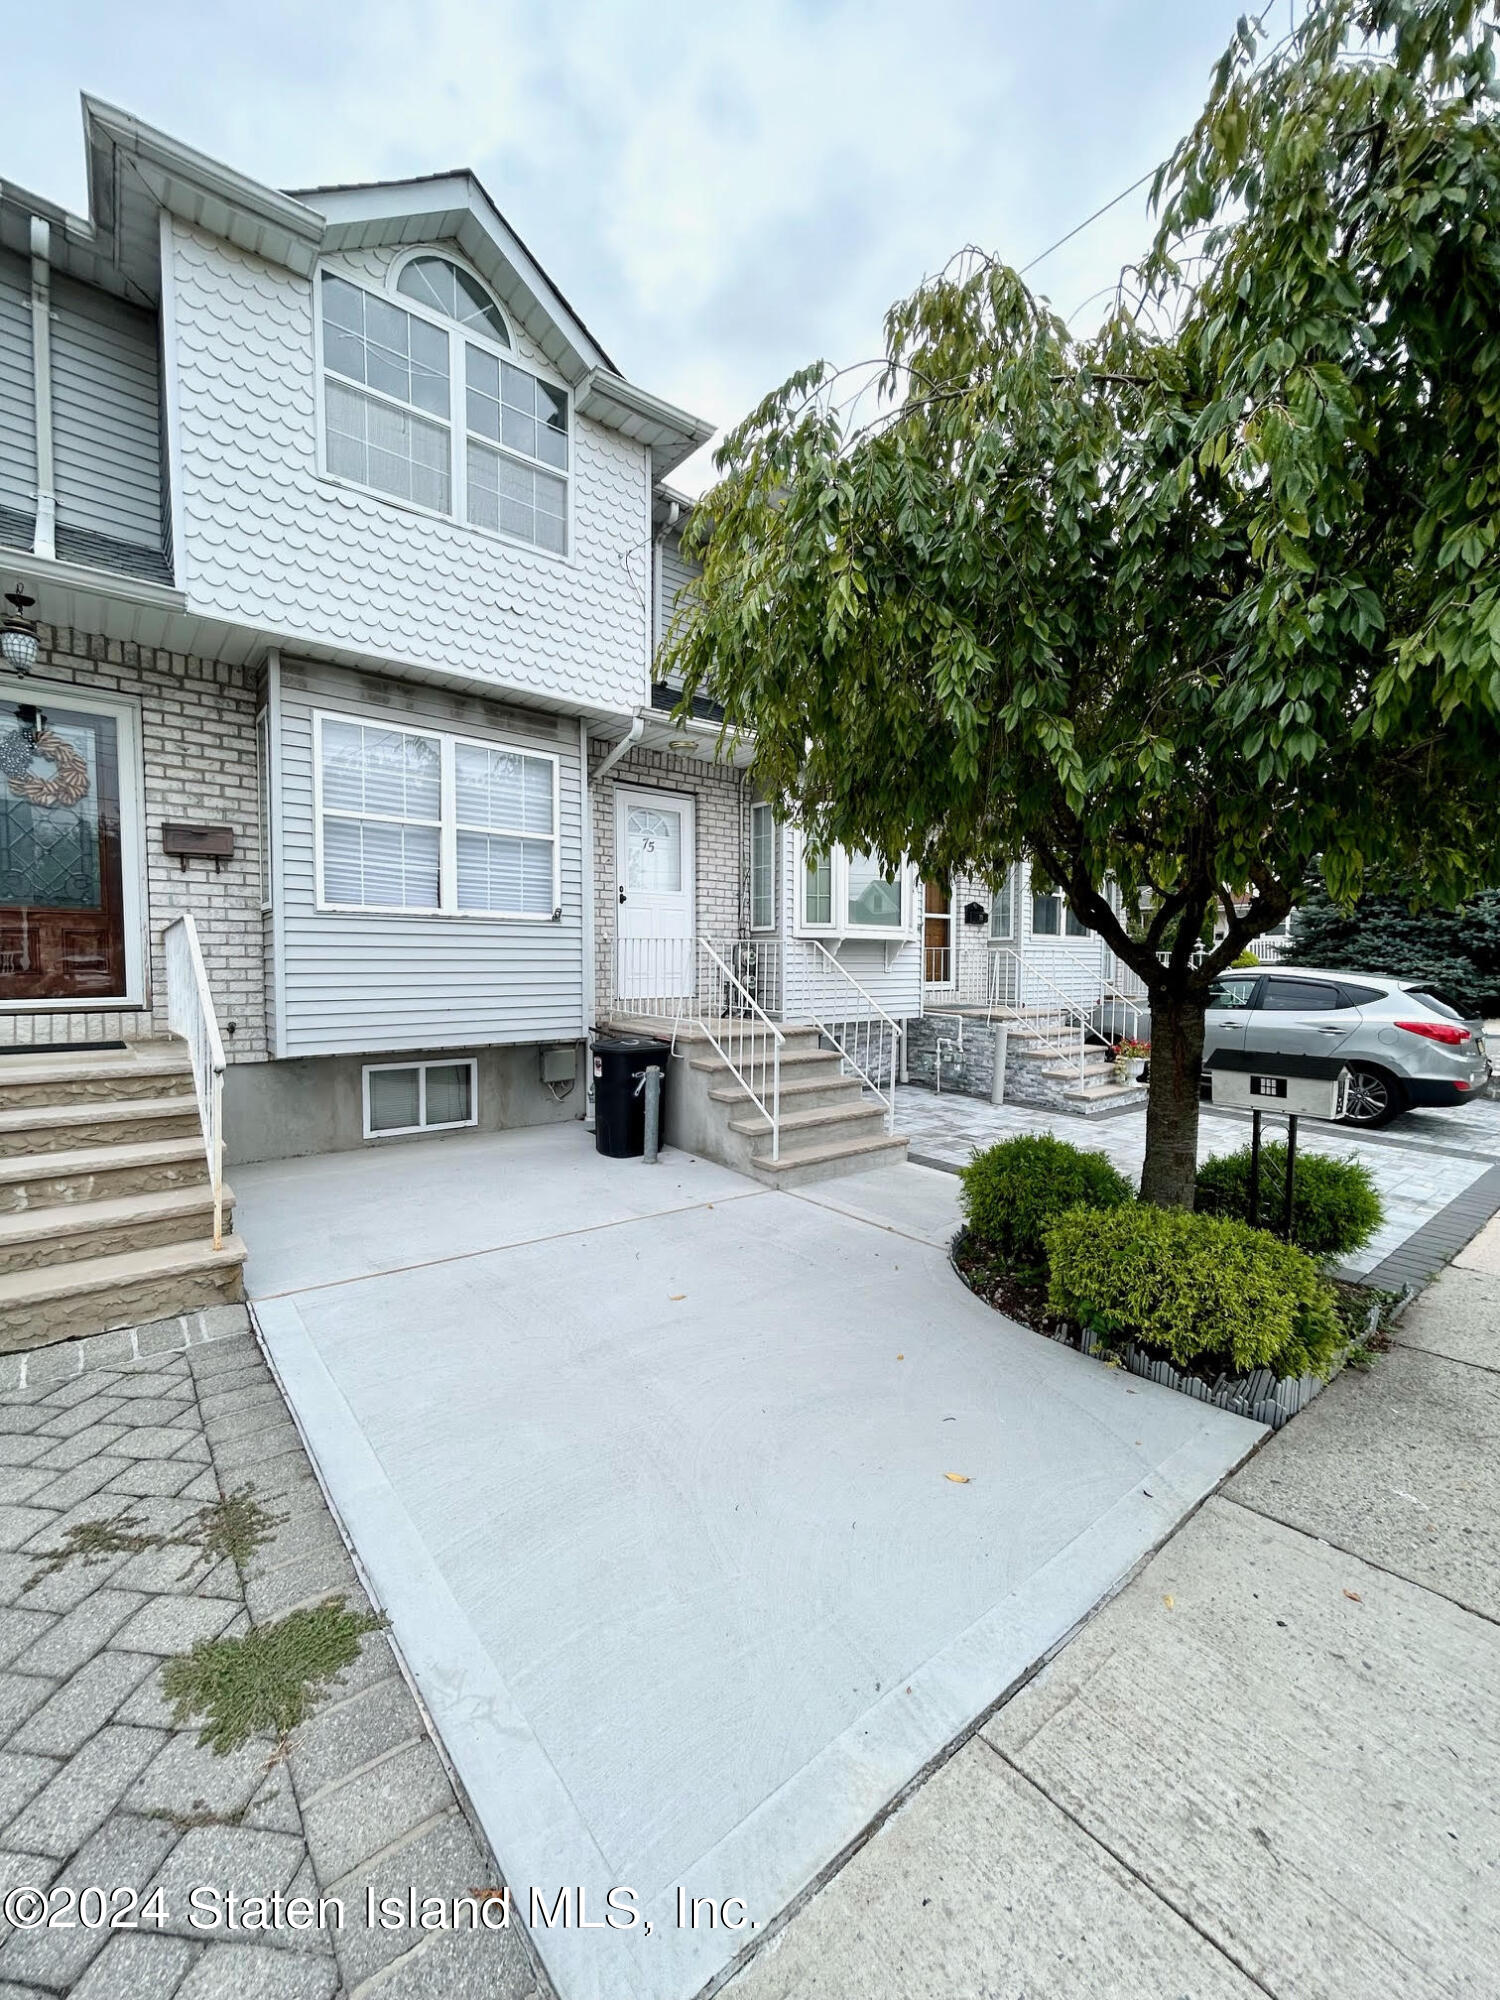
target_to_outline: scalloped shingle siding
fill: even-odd
[[[648,456],[644,449],[583,419],[575,420],[574,560],[562,562],[378,499],[318,477],[312,283],[199,232],[174,223],[171,261],[182,472],[181,512],[183,577],[193,606],[283,635],[473,679],[494,688],[623,712],[647,699]]]

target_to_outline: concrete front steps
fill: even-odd
[[[824,1046],[816,1028],[781,1023],[779,1155],[772,1159],[770,1122],[703,1029],[689,1024],[677,1029],[677,1058],[669,1068],[664,1136],[667,1142],[728,1165],[771,1186],[790,1188],[905,1161],[908,1140],[887,1134],[884,1105],[864,1089],[858,1076],[844,1074],[839,1053]],[[763,1098],[770,1094],[770,1064],[739,1063],[745,1078]],[[659,1023],[617,1018],[612,1028],[670,1039]]]
[[[0,1351],[13,1351],[242,1299],[245,1245],[229,1231],[232,1195],[225,1189],[225,1232],[219,1252],[212,1248],[212,1192],[188,1053],[179,1041],[160,1039],[121,1050],[79,1050],[0,1056]]]

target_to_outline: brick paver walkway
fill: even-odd
[[[537,2000],[544,1993],[521,1930],[411,1929],[409,1896],[441,1898],[428,1920],[501,1878],[466,1818],[385,1635],[369,1632],[357,1660],[286,1744],[265,1735],[224,1757],[197,1745],[197,1722],[178,1727],[159,1687],[164,1660],[203,1639],[235,1635],[341,1592],[352,1608],[368,1603],[242,1307],[223,1308],[0,1360],[0,1891],[46,1891],[54,1921],[36,1929],[0,1921],[0,1997],[73,1995],[78,2000],[375,2000],[481,1995],[487,2000]],[[278,1524],[245,1566],[196,1554],[191,1535],[204,1507],[247,1488]],[[272,1928],[228,1927],[231,1891],[236,1899],[307,1898],[337,1898],[344,1920],[300,1927],[286,1908]],[[97,1909],[64,1892],[115,1891],[114,1914],[125,1915],[131,1892],[145,1908],[133,1930],[96,1923]],[[47,1558],[96,1536],[101,1521],[147,1545],[95,1557]],[[366,1922],[367,1895],[399,1899],[383,1926]],[[269,1901],[244,1912],[253,1920],[277,1914]]]

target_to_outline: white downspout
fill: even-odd
[[[596,1016],[597,968],[595,962],[595,888],[591,783],[588,766],[589,754],[587,718],[580,716],[578,726],[578,734],[582,795],[582,1005],[583,1023],[586,1033],[592,1029]]]
[[[604,759],[595,775],[595,783],[601,781],[640,739],[644,731],[645,718],[638,716],[633,721],[627,733],[614,747]]]
[[[37,495],[33,553],[46,558],[55,558],[56,503],[53,440],[53,411],[50,313],[50,230],[47,221],[33,216],[30,221],[32,345]]]
[[[670,501],[666,518],[661,527],[652,537],[652,614],[651,673],[647,678],[654,678],[654,662],[664,636],[663,623],[663,571],[662,552],[665,539],[680,518],[681,509],[678,502]]]
[[[602,782],[624,756],[640,739],[644,732],[645,718],[638,715],[632,722],[628,731],[603,760],[594,776],[594,783],[600,785],[602,798]],[[592,837],[589,833],[586,872],[588,902],[585,924],[586,934],[593,936]],[[592,1068],[590,1063],[586,1104],[586,1124],[592,1130],[594,1106]],[[586,725],[580,724],[584,734],[585,780],[586,796],[590,793],[587,772]],[[592,799],[590,795],[586,824],[592,826]],[[613,964],[615,950],[611,946],[611,983],[614,977]],[[591,992],[596,972],[590,967]],[[591,1000],[589,1011],[592,1016],[596,1010]]]

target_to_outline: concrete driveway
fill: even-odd
[[[996,1316],[962,1288],[945,1259],[958,1193],[952,1176],[909,1166],[784,1194],[671,1152],[655,1167],[602,1160],[576,1125],[236,1170],[257,1320],[320,1468],[518,1902],[572,1888],[567,1925],[531,1927],[563,2000],[675,2000],[696,1992],[844,1853],[915,1777],[1061,1641],[1259,1440],[1260,1428],[1069,1353]]]

